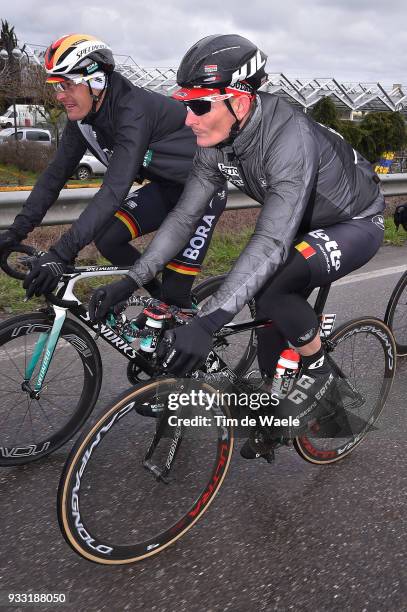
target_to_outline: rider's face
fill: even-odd
[[[195,115],[192,110],[188,110],[185,122],[193,131],[197,138],[197,144],[201,147],[211,147],[216,145],[224,140],[228,137],[231,128],[235,121],[235,119],[223,101],[211,102],[211,109],[208,113],[201,115]]]
[[[69,120],[75,121],[83,119],[91,111],[92,105],[92,98],[91,98],[88,85],[85,83],[78,84],[68,83],[68,85],[64,91],[57,92],[56,96],[58,101],[62,103],[66,110],[67,114]]]

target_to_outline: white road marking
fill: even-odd
[[[369,280],[390,275],[395,274],[400,274],[404,273],[407,269],[407,263],[406,265],[396,266],[381,269],[363,273],[353,274],[347,276],[333,283],[333,287]]]

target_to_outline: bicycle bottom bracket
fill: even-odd
[[[135,385],[141,382],[144,382],[149,380],[153,377],[144,371],[141,367],[130,361],[127,367],[127,377],[130,383]]]

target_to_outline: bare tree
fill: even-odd
[[[58,145],[59,133],[63,125],[65,116],[62,105],[58,103],[53,88],[46,84],[46,74],[44,69],[40,64],[29,61],[29,57],[24,51],[25,45],[20,49],[24,52],[18,60],[13,56],[12,51],[18,47],[18,40],[13,27],[6,21],[1,20],[0,49],[5,49],[8,54],[7,60],[0,60],[0,105],[3,100],[5,105],[19,102],[36,106],[37,113],[51,129]]]
[[[0,50],[4,50],[7,54],[5,58],[1,57],[0,62],[0,84],[2,93],[10,92],[11,95],[15,94],[16,90],[18,90],[20,82],[20,69],[19,61],[13,54],[13,50],[18,48],[18,40],[13,27],[10,26],[6,19],[1,21],[0,38]]]

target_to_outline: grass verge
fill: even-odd
[[[16,166],[11,164],[0,164],[0,191],[2,186],[4,187],[25,186],[33,186],[36,182],[39,175],[34,172],[22,170]],[[86,183],[86,185],[92,184],[96,187],[102,183],[102,178],[92,178],[86,181],[84,181],[71,179],[66,183],[70,185],[80,185]]]
[[[385,218],[385,231],[384,242],[391,245],[396,246],[402,246],[406,242],[407,238],[407,232],[400,226],[398,230],[396,228],[392,217],[387,217],[389,218]]]

